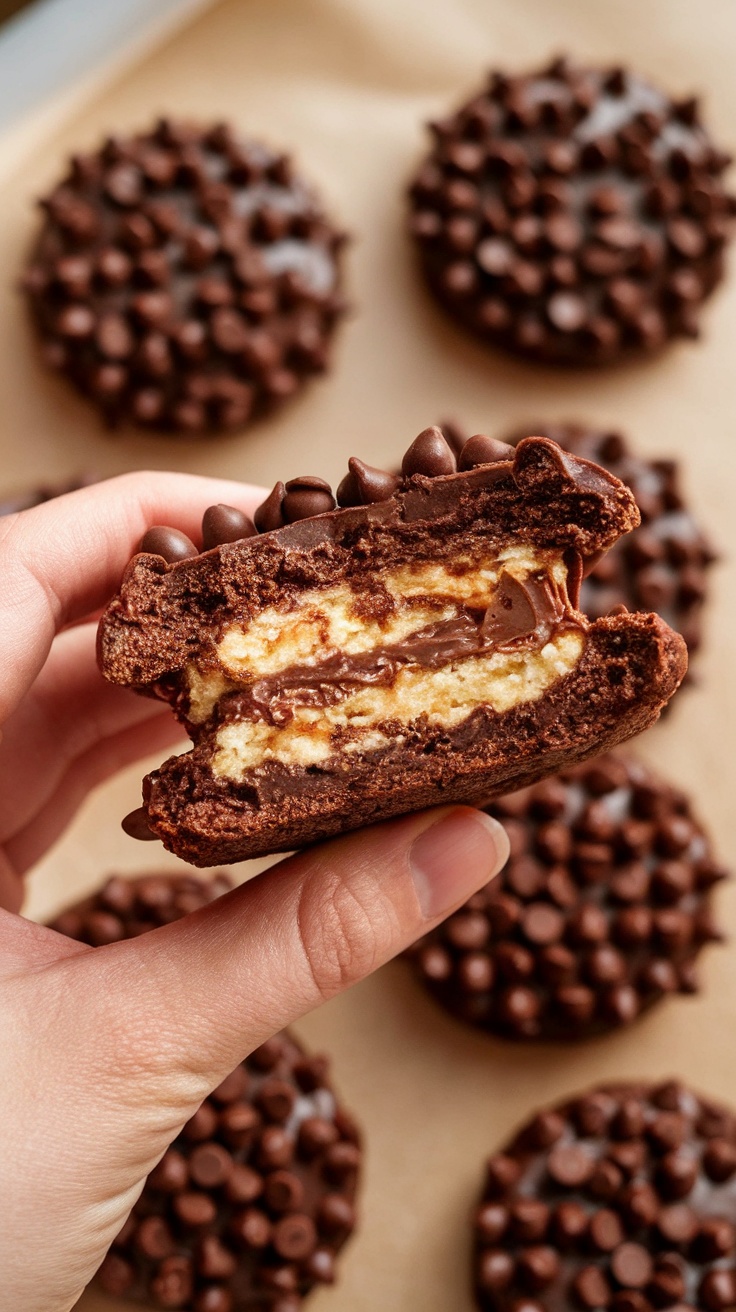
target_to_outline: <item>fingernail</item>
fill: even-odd
[[[502,868],[508,857],[509,843],[503,827],[493,818],[478,810],[463,807],[452,810],[422,832],[413,842],[409,855],[410,866],[421,910],[428,921],[443,916],[491,880]]]

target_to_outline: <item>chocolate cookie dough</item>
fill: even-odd
[[[69,172],[42,203],[45,219],[24,283],[47,363],[64,373],[99,407],[110,426],[128,422],[186,435],[241,429],[253,418],[293,395],[310,375],[325,369],[334,327],[344,307],[340,291],[340,248],[344,239],[285,155],[241,136],[226,123],[207,128],[163,119],[151,132],[107,139],[98,153],[73,156]]]
[[[722,173],[730,158],[714,146],[702,124],[695,99],[674,100],[642,78],[621,68],[588,69],[560,59],[538,72],[514,77],[494,71],[484,88],[449,118],[431,125],[435,143],[412,184],[410,227],[429,286],[451,314],[475,333],[508,350],[557,365],[595,365],[660,348],[672,337],[697,335],[701,305],[721,279],[736,200],[723,189]]]
[[[723,1312],[736,1306],[736,1119],[731,1111],[671,1080],[657,1085],[629,1084],[605,1085],[535,1115],[503,1151],[488,1159],[483,1196],[475,1215],[474,1285],[478,1307],[487,1312],[653,1312],[656,1308],[682,1312]]]
[[[631,493],[614,477],[543,438],[525,439],[516,449],[479,435],[464,446],[459,466],[438,428],[422,432],[405,454],[401,479],[353,459],[338,492],[339,510],[327,484],[312,476],[277,484],[251,523],[221,507],[206,512],[203,556],[183,535],[156,527],[146,538],[100,623],[99,660],[105,678],[169,700],[196,745],[191,753],[171,759],[144,781],[144,808],[131,822],[139,834],[141,821],[183,859],[205,866],[297,847],[367,823],[440,802],[479,800],[513,789],[624,739],[649,725],[679,684],[686,666],[684,643],[658,617],[621,614],[590,623],[576,606],[584,565],[639,521]]]
[[[361,1157],[359,1135],[352,1118],[341,1108],[329,1083],[327,1059],[306,1054],[291,1034],[284,1032],[260,1046],[200,1106],[149,1177],[142,1193],[95,1278],[104,1291],[158,1308],[198,1312],[298,1312],[312,1287],[335,1281],[336,1256],[354,1229],[356,1184]],[[191,877],[153,874],[129,881],[113,876],[97,894],[61,914],[51,927],[94,946],[136,936],[199,908],[232,886],[222,871],[206,883]]]
[[[616,754],[603,756],[495,802],[486,809],[507,828],[512,854],[501,875],[409,951],[418,974],[435,998],[457,1018],[510,1039],[579,1040],[627,1024],[664,995],[697,990],[695,962],[703,945],[720,937],[712,919],[710,890],[724,876],[692,811],[687,797],[635,760]]]

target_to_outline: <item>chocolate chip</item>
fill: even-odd
[[[257,531],[253,521],[241,511],[234,507],[220,504],[210,507],[205,511],[202,522],[203,550],[208,550],[222,544],[238,541],[255,535]]]
[[[407,450],[402,461],[402,473],[406,478],[419,474],[429,477],[435,477],[455,473],[456,463],[452,450],[443,435],[439,427],[433,426],[422,431]]]
[[[653,1271],[653,1260],[647,1249],[640,1244],[632,1242],[628,1242],[620,1245],[611,1256],[610,1263],[611,1271],[617,1281],[624,1287],[639,1289],[644,1288],[651,1278]]]
[[[593,1266],[588,1266],[579,1271],[572,1283],[572,1291],[582,1307],[590,1309],[607,1305],[611,1295],[611,1289],[603,1271]]]
[[[319,478],[305,477],[290,480],[285,486],[285,494],[281,503],[281,512],[286,522],[291,523],[325,513],[335,508],[336,503],[329,485]]]
[[[352,456],[348,461],[349,472],[338,490],[338,501],[340,505],[367,505],[385,500],[392,496],[397,489],[399,482],[397,476],[369,465]]]
[[[513,449],[506,443],[482,434],[477,434],[470,437],[467,441],[462,443],[458,456],[458,469],[462,471],[473,468],[480,465],[502,461],[508,461],[513,459]]]
[[[567,1187],[578,1187],[591,1177],[594,1167],[594,1160],[584,1148],[578,1145],[558,1144],[550,1153],[547,1164],[548,1172],[555,1183]]]
[[[138,547],[139,551],[161,556],[167,563],[172,564],[194,557],[198,554],[197,549],[188,537],[178,530],[165,526],[154,526],[148,530],[142,539]]]
[[[122,819],[121,826],[126,834],[139,841],[153,841],[158,839],[158,835],[150,829],[147,812],[143,806],[131,812]]]
[[[263,503],[257,509],[254,516],[254,524],[259,533],[262,533],[275,530],[284,526],[285,520],[281,509],[286,490],[283,482],[277,482],[272,491]]]
[[[314,1224],[308,1216],[297,1213],[284,1218],[276,1223],[273,1231],[272,1244],[279,1255],[289,1260],[302,1260],[312,1252],[316,1243],[316,1229]]]

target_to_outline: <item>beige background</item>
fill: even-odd
[[[471,91],[490,63],[521,67],[563,49],[598,61],[630,61],[678,93],[706,89],[708,118],[721,143],[736,147],[736,4],[729,0],[366,0],[225,0],[39,139],[28,134],[0,143],[0,265],[0,369],[2,481],[8,488],[90,467],[109,474],[135,467],[173,467],[265,482],[310,471],[337,480],[350,453],[391,464],[420,428],[452,414],[472,430],[496,431],[529,417],[583,417],[624,428],[645,452],[681,455],[694,504],[726,557],[717,572],[699,688],[685,693],[666,724],[651,731],[636,749],[694,792],[724,860],[734,863],[732,746],[736,721],[733,669],[736,524],[734,501],[736,273],[707,310],[701,343],[678,345],[657,361],[601,373],[555,375],[487,352],[447,325],[417,283],[403,232],[403,186],[425,144],[421,122]],[[13,284],[33,230],[32,200],[51,184],[67,151],[94,145],[104,129],[143,126],[163,110],[213,118],[229,115],[251,133],[291,146],[355,238],[347,263],[355,314],[342,331],[333,372],[277,418],[240,437],[189,445],[127,433],[108,439],[85,404],[39,367]],[[466,1214],[479,1182],[481,1158],[536,1104],[602,1078],[680,1073],[712,1094],[735,1099],[736,944],[708,954],[701,998],[668,1002],[629,1031],[580,1049],[511,1048],[465,1031],[434,1009],[397,965],[306,1019],[298,1030],[308,1042],[331,1050],[338,1087],[364,1123],[368,1145],[362,1227],[344,1259],[339,1286],[314,1296],[313,1312],[443,1312],[468,1310]],[[95,885],[106,872],[177,863],[121,835],[118,819],[138,801],[139,767],[99,790],[31,878],[29,912],[40,918]],[[721,893],[722,910],[736,923],[736,892]],[[112,1306],[90,1294],[79,1305],[89,1312]]]

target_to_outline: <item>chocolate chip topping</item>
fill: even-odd
[[[710,889],[725,876],[715,861],[686,796],[631,759],[610,754],[490,804],[487,810],[504,824],[511,842],[511,856],[501,876],[409,951],[419,976],[439,1002],[460,1019],[512,1039],[579,1040],[633,1021],[645,1008],[668,993],[696,991],[695,961],[703,945],[720,937],[712,919]]]
[[[610,613],[621,603],[631,611],[656,611],[684,637],[691,655],[700,647],[702,635],[702,615],[708,588],[708,570],[717,558],[708,540],[689,511],[680,484],[679,464],[673,459],[648,460],[634,453],[621,433],[560,422],[552,425],[528,425],[508,439],[515,443],[528,432],[541,433],[577,455],[596,462],[614,474],[632,490],[641,514],[641,526],[620,540],[589,572],[581,586],[581,609],[593,619]]]
[[[398,488],[400,481],[398,476],[367,464],[356,457],[351,457],[348,462],[349,471],[337,488],[337,502],[342,507],[373,504],[390,498]]]
[[[256,510],[252,522],[243,512],[231,507],[210,507],[203,517],[203,551],[258,534],[274,532],[301,521],[323,517],[336,510],[368,507],[391,501],[397,493],[412,487],[416,479],[436,479],[462,472],[466,474],[492,464],[509,468],[519,485],[541,479],[550,484],[574,483],[604,497],[612,495],[612,483],[590,463],[570,462],[548,443],[535,444],[532,439],[518,455],[511,445],[479,433],[463,443],[456,428],[458,453],[463,449],[459,466],[455,451],[440,427],[434,426],[420,432],[403,457],[402,476],[370,466],[351,456],[347,475],[342,479],[335,498],[329,484],[316,476],[302,476],[285,483],[279,481]],[[148,531],[137,550],[160,555],[170,565],[200,553],[179,530],[158,527]]]
[[[145,553],[149,553],[161,556],[167,563],[172,564],[191,558],[199,554],[192,541],[183,533],[171,527],[165,526],[152,526],[141,539],[138,550]]]
[[[607,1312],[650,1312],[668,1308],[682,1312],[725,1312],[736,1299],[736,1119],[731,1111],[716,1105],[673,1080],[658,1085],[620,1084],[600,1087],[532,1117],[504,1150],[488,1159],[484,1192],[475,1214],[474,1283],[477,1305],[486,1312],[558,1312],[562,1309],[603,1309]]]
[[[431,125],[435,145],[412,183],[410,225],[430,287],[452,314],[476,333],[515,352],[558,364],[598,364],[628,353],[656,350],[672,337],[697,335],[700,306],[722,277],[724,252],[736,203],[724,189],[721,176],[729,159],[709,141],[695,101],[677,102],[640,77],[622,70],[588,70],[562,59],[534,74],[513,76],[493,72],[486,87],[447,119]]]
[[[150,1175],[142,1193],[95,1278],[104,1291],[158,1308],[188,1309],[192,1312],[298,1312],[310,1288],[335,1279],[335,1257],[355,1227],[355,1195],[361,1156],[359,1134],[350,1116],[339,1106],[329,1083],[327,1059],[307,1054],[287,1031],[258,1047],[201,1105]],[[134,937],[202,907],[231,888],[231,880],[221,871],[206,882],[189,876],[151,875],[130,880],[112,876],[98,893],[59,915],[51,928],[94,947]]]
[[[402,462],[402,473],[405,478],[418,474],[430,477],[435,477],[454,473],[457,467],[455,457],[440,428],[435,425],[422,431],[407,450]]]
[[[205,511],[202,522],[202,548],[206,551],[218,545],[254,536],[257,531],[251,519],[240,510],[228,505],[219,504],[210,507]]]
[[[42,203],[46,218],[24,284],[49,363],[64,372],[98,405],[109,424],[129,421],[186,435],[239,428],[296,392],[308,376],[327,367],[330,338],[344,306],[340,295],[339,250],[343,240],[287,158],[256,142],[241,140],[227,124],[208,129],[163,119],[153,131],[126,138],[110,137],[97,154],[73,157],[69,173]]]
[[[476,434],[463,443],[458,456],[458,469],[465,470],[485,464],[512,459],[512,450],[508,444],[483,434]]]

